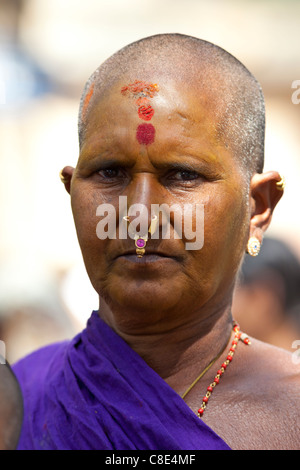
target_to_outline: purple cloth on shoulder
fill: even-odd
[[[194,414],[177,393],[157,374],[104,322],[99,317],[97,312],[93,312],[85,330],[72,340],[47,346],[31,354],[17,363],[13,368],[21,386],[24,402],[24,421],[18,449],[56,449],[141,450],[224,450],[229,449],[228,445],[200,419]]]

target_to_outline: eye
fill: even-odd
[[[174,175],[175,179],[186,181],[188,181],[196,179],[200,176],[199,175],[198,173],[194,171],[182,170],[183,171],[179,171]]]
[[[101,170],[98,171],[98,174],[104,179],[112,179],[120,177],[124,176],[123,175],[121,171],[121,169],[116,167],[117,168],[109,168]]]
[[[197,179],[201,177],[196,171],[183,169],[181,170],[172,171],[168,178],[169,180],[178,181],[192,181]]]

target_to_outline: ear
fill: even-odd
[[[262,243],[263,234],[267,229],[271,221],[273,212],[276,206],[283,194],[283,180],[278,172],[272,171],[260,174],[254,174],[251,180],[250,187],[250,199],[251,209],[250,230],[249,237],[255,237]]]
[[[70,190],[72,177],[74,170],[74,168],[70,166],[66,166],[60,171],[59,175],[61,180],[65,187],[66,191],[70,194]]]

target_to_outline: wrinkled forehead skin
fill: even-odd
[[[137,100],[128,94],[122,94],[122,89],[136,80],[157,85],[157,92],[148,101],[154,111],[154,115],[150,122],[154,125],[158,133],[163,125],[165,131],[172,126],[175,132],[179,119],[181,124],[185,124],[187,133],[193,128],[199,135],[203,135],[203,129],[210,136],[212,152],[221,146],[227,153],[231,153],[220,138],[219,127],[227,108],[229,99],[224,80],[218,81],[219,77],[213,71],[208,69],[197,77],[193,77],[190,73],[172,74],[168,71],[134,71],[116,80],[109,87],[106,83],[100,87],[93,86],[93,94],[85,125],[85,135],[81,147],[81,156],[89,153],[87,148],[95,144],[95,140],[101,139],[101,135],[108,135],[109,129],[113,129],[115,125],[119,126],[119,133],[122,128],[127,126],[127,122],[124,118],[130,108],[132,112],[132,117],[137,119],[137,123],[142,122],[138,117],[138,108],[136,104]],[[168,120],[163,122],[158,119],[162,112],[168,116]]]
[[[13,373],[8,364],[1,360],[0,365],[0,450],[11,450],[16,449],[21,429],[23,417],[23,401],[19,385]]]
[[[176,101],[181,101],[180,106],[188,98],[189,111],[199,108],[203,116],[209,117],[210,132],[214,135],[215,142],[230,150],[247,180],[256,172],[261,172],[263,168],[264,151],[265,114],[263,93],[258,82],[243,64],[226,51],[219,47],[201,40],[174,35],[159,35],[159,37],[146,38],[123,48],[104,62],[92,75],[87,82],[80,102],[79,121],[79,141],[81,150],[89,127],[96,126],[95,121],[90,123],[90,115],[95,106],[100,111],[99,102],[104,102],[108,96],[112,97],[114,90],[118,90],[117,96],[119,103],[114,105],[117,111],[120,105],[121,89],[138,80],[158,85],[161,91],[152,98],[157,106],[162,106],[162,100],[166,98],[176,111]]]
[[[82,111],[87,115],[83,117],[88,128],[90,124],[88,118],[92,110],[96,107],[100,109],[101,103],[105,104],[105,108],[109,104],[114,107],[116,114],[121,109],[122,105],[126,105],[133,100],[129,93],[124,97],[121,92],[122,88],[137,81],[141,81],[149,84],[153,84],[157,85],[157,92],[151,99],[156,106],[161,108],[167,105],[172,105],[175,110],[177,106],[179,111],[190,113],[193,106],[196,111],[198,106],[210,116],[210,120],[214,122],[217,137],[218,129],[218,123],[222,121],[222,117],[228,108],[231,98],[231,92],[226,84],[223,76],[212,68],[204,67],[196,73],[191,70],[189,72],[184,68],[179,72],[177,69],[172,71],[172,67],[167,67],[163,70],[158,67],[148,70],[141,66],[120,77],[116,77],[112,80],[103,81],[97,84],[93,82],[86,96],[85,104]],[[89,106],[89,111],[86,110],[88,104]],[[186,109],[183,108],[186,102]]]

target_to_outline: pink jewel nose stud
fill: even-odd
[[[145,249],[148,238],[144,238],[138,237],[140,238],[135,239],[136,253],[139,258],[141,258],[145,253]]]
[[[140,258],[145,254],[145,250],[146,244],[148,240],[148,232],[145,236],[140,236],[136,234],[134,238],[135,241],[136,251],[137,256]],[[158,218],[156,214],[154,217],[153,215],[148,231],[151,235],[155,232],[157,225]],[[129,222],[129,217],[124,215],[123,219]]]

